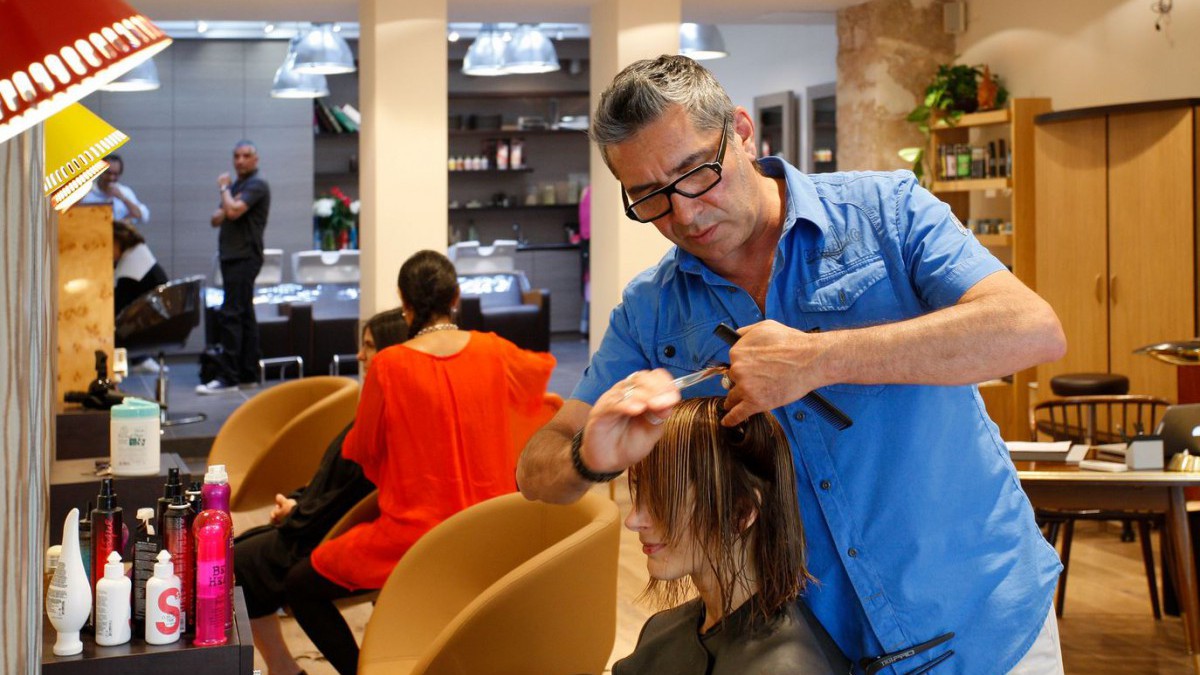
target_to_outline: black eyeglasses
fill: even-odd
[[[687,198],[696,198],[706,193],[718,184],[722,177],[722,164],[725,152],[728,126],[727,121],[723,126],[719,147],[714,161],[696,166],[671,183],[638,199],[631,204],[627,193],[622,188],[622,196],[627,218],[646,224],[666,215],[672,211],[670,196],[675,193]]]

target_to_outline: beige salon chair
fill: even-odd
[[[602,673],[615,640],[617,563],[619,540],[619,510],[613,502],[591,492],[573,505],[561,506],[529,501],[516,493],[485,501],[452,516],[417,541],[392,572],[380,594],[365,633],[359,660],[359,675],[387,675],[507,673]]]
[[[328,445],[354,418],[358,400],[358,384],[355,380],[341,377],[319,376],[281,383],[250,398],[233,412],[223,425],[214,440],[207,462],[226,466],[231,488],[230,507],[233,512],[250,511],[273,504],[276,492],[285,494],[307,483],[313,476]]]

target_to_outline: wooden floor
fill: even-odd
[[[1177,675],[1190,672],[1181,619],[1175,618],[1153,619],[1138,543],[1121,543],[1118,525],[1085,522],[1078,524],[1072,551],[1072,566],[1065,614],[1059,623],[1066,673],[1084,675]],[[623,528],[619,563],[617,636],[611,662],[629,653],[650,610],[634,602],[647,580],[646,566],[636,535]],[[284,633],[301,666],[311,675],[335,675],[333,671],[290,618],[284,618]],[[345,610],[348,620],[360,639],[372,605],[364,603]],[[624,516],[628,511],[628,492],[620,478],[615,491]],[[256,667],[266,669],[256,654]]]

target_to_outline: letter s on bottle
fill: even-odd
[[[163,612],[167,619],[156,622],[155,626],[160,633],[167,635],[174,633],[179,630],[180,608],[179,589],[173,588],[169,588],[160,595],[158,603],[159,610]]]

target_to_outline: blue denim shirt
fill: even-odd
[[[854,420],[852,428],[838,432],[799,400],[774,411],[791,442],[811,573],[819,580],[806,589],[806,602],[853,662],[919,644],[949,631],[957,634],[950,641],[882,672],[906,673],[952,649],[954,653],[937,672],[1007,673],[1030,648],[1047,617],[1061,563],[1040,533],[1005,446],[975,386],[881,385],[831,385],[818,390]],[[591,404],[617,381],[638,370],[662,367],[679,376],[728,358],[728,347],[712,333],[719,321],[742,327],[768,318],[802,330],[837,330],[901,321],[955,304],[977,281],[1004,268],[910,172],[805,175],[774,157],[759,162],[768,175],[787,179],[787,214],[773,265],[764,315],[749,294],[712,272],[695,257],[677,248],[627,286],[602,342],[572,396]],[[724,394],[713,380],[685,391],[688,396]]]

